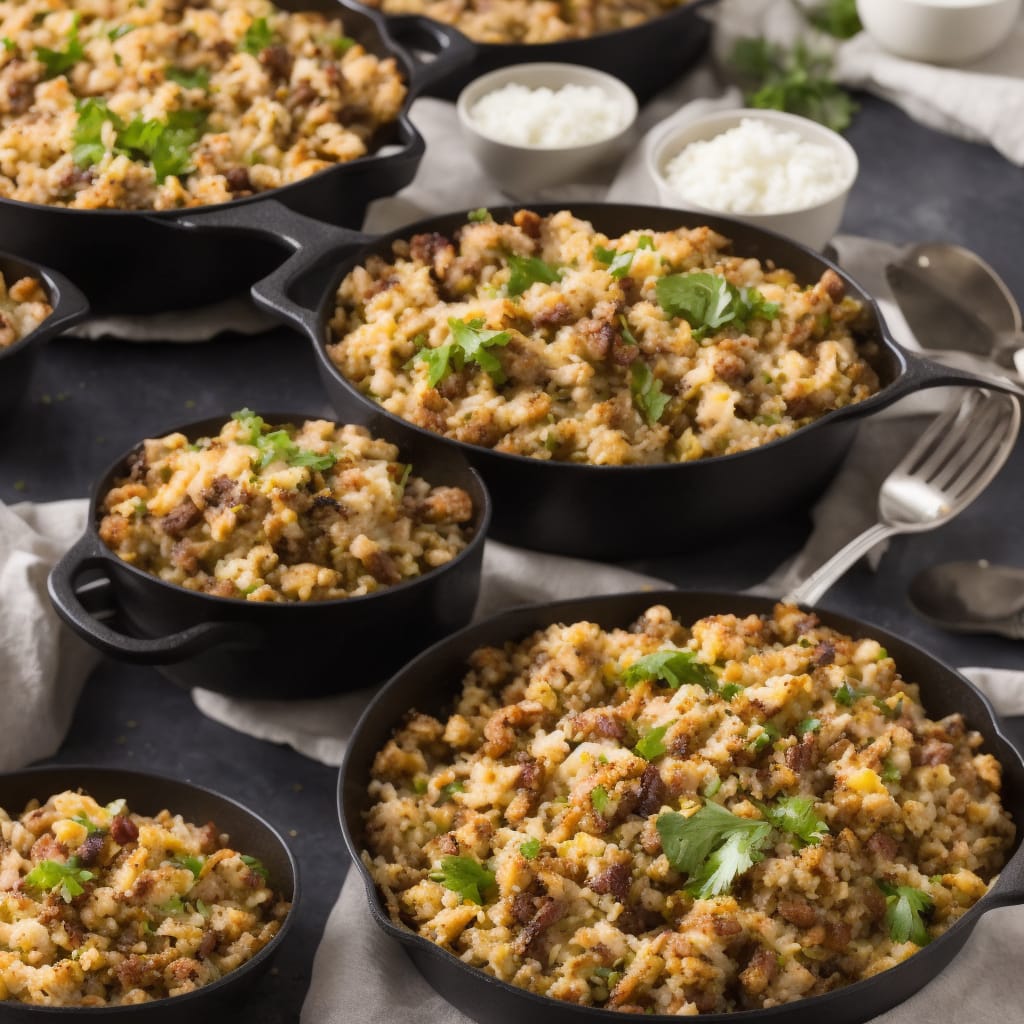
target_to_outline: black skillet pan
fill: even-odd
[[[86,532],[52,569],[47,586],[56,611],[77,634],[104,654],[133,663],[155,665],[169,680],[187,688],[198,686],[237,697],[289,700],[321,697],[380,683],[414,654],[469,622],[478,597],[484,541],[490,519],[490,499],[479,477],[459,454],[423,442],[402,447],[402,455],[429,483],[459,486],[469,493],[474,505],[473,534],[468,546],[451,561],[420,576],[367,595],[327,601],[266,603],[218,597],[166,582],[121,560],[101,541],[98,532],[103,499],[117,478],[124,478],[138,446],[116,460],[99,479],[93,491]],[[191,440],[218,433],[226,415],[177,428]],[[267,423],[302,422],[304,415],[264,412]]]
[[[362,825],[374,757],[411,707],[428,714],[447,713],[462,682],[469,653],[482,645],[500,645],[557,622],[592,621],[604,627],[627,626],[649,606],[664,603],[684,624],[713,613],[771,614],[772,599],[737,594],[667,591],[592,597],[514,609],[466,629],[429,649],[398,673],[378,694],[355,728],[340,773],[338,799],[342,830],[352,861],[366,885],[373,918],[384,931],[401,943],[426,980],[449,1002],[481,1024],[563,1024],[570,1022],[679,1021],[677,1016],[639,1015],[579,1006],[528,993],[465,964],[451,953],[392,922],[360,855],[364,847]],[[787,1024],[861,1024],[901,1003],[937,976],[956,955],[983,914],[998,907],[1024,903],[1024,853],[1021,849],[1021,825],[1024,821],[1024,762],[1000,730],[990,703],[968,680],[921,649],[880,628],[843,615],[816,610],[823,623],[855,636],[870,636],[882,642],[906,679],[919,683],[922,703],[933,719],[958,711],[985,739],[984,749],[994,754],[1003,765],[1003,803],[1019,825],[1013,854],[990,891],[945,933],[896,968],[828,994],[764,1010],[701,1015],[707,1022],[783,1022]]]
[[[735,221],[700,213],[621,204],[571,203],[572,211],[611,236],[636,228],[663,230],[706,224],[733,240],[735,252],[791,269],[802,283],[814,284],[829,267],[844,279],[848,293],[864,302],[867,322],[864,340],[884,387],[872,399],[834,411],[783,439],[742,453],[685,463],[614,467],[540,460],[504,453],[441,437],[391,414],[350,384],[333,364],[326,350],[337,282],[371,254],[389,254],[393,240],[434,231],[450,236],[467,222],[464,211],[433,217],[377,238],[302,219],[274,203],[260,207],[258,220],[245,221],[233,210],[194,213],[183,222],[188,226],[260,233],[281,238],[297,250],[294,256],[252,289],[255,301],[311,338],[323,381],[336,412],[345,421],[366,423],[372,430],[400,443],[425,437],[464,452],[486,481],[496,507],[491,537],[516,545],[568,555],[612,559],[678,551],[768,521],[796,508],[805,510],[834,474],[854,437],[857,421],[919,389],[948,384],[978,384],[979,377],[927,361],[900,348],[890,335],[876,305],[855,281],[822,255],[777,234]],[[517,207],[492,209],[495,219],[505,220]],[[536,204],[532,208],[543,214],[563,208],[557,204]],[[1013,390],[1014,385],[983,381],[984,385]]]
[[[541,44],[511,43],[481,43],[465,39],[474,52],[473,62],[437,79],[425,90],[427,94],[454,100],[465,85],[480,75],[509,65],[542,61],[563,62],[585,65],[610,73],[623,81],[644,101],[683,75],[702,54],[710,34],[710,23],[697,13],[699,8],[708,4],[711,0],[693,0],[639,25],[588,37]],[[377,9],[356,0],[340,0],[345,6],[356,10],[373,11]],[[389,23],[396,16],[384,15]]]
[[[103,805],[123,797],[132,811],[153,816],[163,809],[183,815],[184,819],[201,825],[212,820],[221,832],[227,832],[233,848],[260,859],[268,870],[271,887],[293,906],[276,936],[249,961],[217,981],[194,992],[131,1006],[50,1008],[0,1000],[1,1024],[68,1024],[73,1021],[123,1022],[128,1020],[151,1024],[189,1024],[220,1019],[226,1005],[244,999],[245,990],[268,968],[290,930],[300,898],[298,865],[281,835],[263,818],[226,796],[185,781],[123,769],[63,765],[38,767],[0,774],[0,806],[15,818],[32,799],[43,801],[57,792],[82,789]]]
[[[257,239],[243,246],[223,237],[192,235],[172,229],[181,211],[82,210],[0,199],[0,235],[6,247],[66,273],[80,284],[97,314],[135,314],[184,309],[221,299],[248,287],[280,262],[282,250],[269,239]],[[407,116],[412,100],[439,77],[471,60],[473,52],[460,34],[431,20],[414,16],[394,19],[387,26],[377,13],[340,9],[335,0],[277,0],[278,7],[342,15],[345,33],[380,57],[395,56],[409,89],[399,120],[380,129],[365,157],[333,166],[298,182],[210,209],[238,208],[240,216],[258,218],[258,209],[271,197],[293,210],[337,224],[360,225],[369,201],[395,193],[414,178],[426,144]],[[431,62],[411,57],[400,44],[436,54]]]
[[[0,426],[7,422],[25,398],[32,371],[43,345],[63,330],[81,321],[89,313],[89,304],[79,289],[59,273],[26,261],[8,253],[0,253],[0,269],[8,288],[22,277],[35,277],[41,281],[53,313],[36,328],[9,347],[0,348]]]

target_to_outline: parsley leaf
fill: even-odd
[[[271,45],[273,40],[273,33],[265,16],[255,19],[246,31],[238,46],[239,51],[247,53],[257,57],[261,52]]]
[[[89,835],[102,832],[105,830],[93,822],[88,817],[83,814],[72,817],[71,820],[85,828]]]
[[[894,783],[898,783],[901,779],[901,773],[894,763],[891,758],[886,758],[883,763],[883,769],[880,774],[881,779],[885,782]]]
[[[418,351],[414,359],[426,362],[428,369],[427,382],[429,387],[435,387],[449,372],[454,346],[454,342],[447,342],[435,348],[425,346]]]
[[[769,722],[762,723],[762,732],[747,746],[753,753],[757,754],[770,745],[776,740],[780,738],[780,734],[777,728]]]
[[[240,859],[254,872],[262,878],[264,882],[269,881],[269,872],[259,859],[250,855],[241,855]]]
[[[491,214],[487,208],[477,208],[477,209],[469,211],[467,218],[469,222],[480,223],[491,220]]]
[[[594,788],[590,794],[591,803],[595,811],[600,815],[604,815],[608,804],[608,794],[605,788],[599,785]]]
[[[652,729],[639,739],[634,749],[635,753],[649,761],[665,753],[667,748],[664,742],[664,737],[667,730],[676,721],[674,720],[663,725]]]
[[[107,32],[108,39],[113,42],[134,31],[136,27],[133,23],[127,22],[115,27]]]
[[[850,708],[855,702],[869,695],[869,691],[850,687],[849,683],[845,681],[835,692],[833,696],[836,703]]]
[[[459,894],[463,900],[479,905],[483,904],[482,891],[495,886],[495,874],[470,857],[447,856],[442,858],[440,870],[430,872],[429,879],[440,883],[450,890]]]
[[[875,707],[886,717],[892,719],[897,719],[902,715],[903,707],[903,697],[899,698],[894,706],[890,704],[881,697],[874,698]]]
[[[924,920],[931,912],[934,905],[931,896],[911,886],[893,886],[887,882],[876,881],[876,885],[886,895],[886,921],[892,941],[899,943],[912,942],[919,946],[927,945],[931,941]]]
[[[192,873],[195,878],[198,878],[202,870],[205,860],[204,858],[192,855],[185,855],[173,859],[172,863],[179,867],[188,869]]]
[[[797,734],[802,736],[808,733],[818,732],[822,728],[822,723],[820,719],[814,717],[810,717],[803,720],[797,725],[796,730]]]
[[[9,37],[5,36],[0,39],[0,45],[2,45],[7,52],[14,52],[17,48],[15,42]]]
[[[657,302],[670,317],[680,317],[690,324],[697,341],[702,340],[708,333],[732,323],[743,324],[753,319],[773,319],[778,313],[778,303],[768,302],[757,289],[737,288],[720,275],[708,272],[692,272],[660,277],[656,285]]]
[[[191,70],[173,66],[168,66],[165,72],[166,79],[173,82],[186,89],[201,89],[208,92],[210,83],[210,70],[206,67],[201,66]]]
[[[455,792],[464,792],[464,785],[461,780],[456,779],[440,788],[438,798],[435,804],[435,807],[447,802],[452,802]]]
[[[511,297],[518,296],[527,290],[532,284],[537,283],[553,284],[560,280],[560,274],[558,269],[537,257],[525,257],[515,254],[511,254],[506,258],[511,272],[507,286],[507,294]]]
[[[23,883],[26,887],[42,891],[52,891],[59,888],[63,900],[67,903],[84,892],[83,883],[92,880],[95,876],[92,872],[80,867],[80,863],[77,857],[73,856],[66,863],[50,860],[41,861],[25,876]]]
[[[539,839],[533,837],[523,842],[520,846],[520,852],[525,859],[532,860],[537,856],[540,850],[541,844]]]
[[[511,332],[484,329],[484,319],[479,317],[467,322],[453,318],[447,319],[454,343],[462,353],[465,360],[475,362],[490,375],[495,384],[502,384],[505,379],[505,374],[498,359],[487,350],[493,347],[502,347],[508,344],[511,339]]]
[[[829,830],[826,822],[816,816],[813,798],[801,796],[781,797],[774,806],[757,804],[767,820],[777,829],[791,834],[798,838],[803,845],[819,845]]]
[[[730,683],[724,685],[719,688],[719,696],[726,701],[731,701],[737,695],[742,692],[744,688],[741,684]]]
[[[653,425],[659,421],[672,396],[663,393],[662,381],[655,377],[647,363],[638,358],[631,365],[630,389],[635,407],[643,414],[649,425]]]
[[[839,39],[848,39],[860,32],[862,27],[856,8],[856,0],[825,0],[825,2],[807,10],[807,17],[811,24],[820,30]]]
[[[740,818],[717,804],[707,803],[689,819],[673,811],[658,816],[656,824],[665,854],[673,867],[689,876],[688,890],[698,898],[709,898],[727,891],[736,877],[744,872],[763,857],[762,849],[770,836],[772,825],[768,822]]]
[[[104,123],[111,122],[117,132],[124,128],[124,122],[109,109],[103,100],[95,99],[79,100],[76,106],[78,118],[72,134],[74,146],[72,153],[73,160],[77,167],[85,167],[98,163],[107,151],[101,137]]]
[[[240,424],[243,430],[247,432],[245,436],[239,438],[241,443],[256,444],[266,424],[262,417],[245,407],[240,410],[231,413],[231,418]]]
[[[72,67],[85,56],[84,50],[78,36],[79,16],[77,12],[73,15],[72,26],[68,34],[68,42],[65,50],[59,51],[43,47],[35,47],[34,56],[45,65],[46,69],[44,79],[50,79],[66,73]]]
[[[305,467],[322,472],[331,468],[337,460],[337,456],[330,452],[322,454],[299,448],[284,429],[263,433],[267,425],[263,418],[246,408],[231,413],[232,418],[240,424],[243,432],[239,438],[240,443],[253,445],[258,448],[260,455],[256,468],[261,471],[267,468],[275,461],[283,461],[293,467]]]
[[[630,687],[646,679],[659,679],[667,683],[674,690],[685,684],[694,684],[699,685],[709,692],[716,692],[717,680],[710,666],[697,660],[696,653],[688,649],[666,649],[640,658],[628,667],[622,674],[626,686]]]
[[[342,35],[338,36],[334,36],[324,40],[328,44],[335,55],[339,57],[343,55],[356,44],[356,40],[347,36]]]
[[[599,262],[607,266],[612,279],[620,279],[628,274],[634,258],[634,251],[621,252],[600,246],[595,246],[593,253],[594,258]]]

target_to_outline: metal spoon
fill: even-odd
[[[1010,290],[995,271],[976,254],[960,246],[947,243],[930,242],[911,246],[886,267],[886,276],[894,297],[920,345],[930,350],[966,352],[996,364],[1004,375],[1015,368],[1014,354],[1024,347],[1021,312]]]
[[[960,633],[991,633],[1024,640],[1024,568],[994,565],[985,560],[941,564],[921,572],[913,580],[908,591],[909,600],[919,614],[941,628]]]

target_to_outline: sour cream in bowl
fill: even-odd
[[[755,109],[736,109],[715,112],[656,130],[647,148],[647,167],[664,205],[727,215],[788,236],[815,249],[823,248],[838,228],[850,190],[858,172],[858,160],[852,147],[837,133],[809,119],[781,112]]]
[[[612,75],[581,65],[542,62],[509,66],[479,77],[462,91],[456,107],[465,142],[489,177],[508,195],[517,199],[535,198],[540,190],[580,180],[598,167],[609,166],[624,154],[637,114],[637,99],[631,89]]]

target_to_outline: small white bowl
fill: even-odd
[[[840,224],[848,195],[858,173],[858,161],[855,151],[839,134],[807,118],[772,110],[742,108],[717,111],[684,121],[677,126],[666,124],[659,134],[653,135],[646,152],[647,168],[656,185],[660,200],[665,206],[718,214],[783,234],[816,250],[824,248]],[[668,163],[687,146],[693,142],[709,140],[735,127],[746,119],[764,122],[772,128],[797,133],[803,140],[827,147],[833,152],[842,172],[834,193],[812,204],[769,213],[716,209],[700,203],[682,193],[667,180],[666,171]]]
[[[540,190],[574,182],[596,167],[623,155],[637,117],[638,107],[637,98],[630,88],[614,76],[586,66],[567,63],[538,62],[511,65],[478,77],[461,91],[456,104],[458,117],[466,144],[491,179],[508,195],[517,199],[530,199]],[[596,86],[606,94],[610,103],[616,103],[623,109],[623,127],[616,133],[593,143],[555,148],[517,145],[485,134],[471,116],[471,110],[482,97],[509,84],[518,84],[530,89],[548,88],[554,91],[567,85]]]
[[[1006,39],[1020,11],[1022,0],[857,0],[857,10],[864,28],[882,47],[895,55],[918,61],[948,64],[969,62],[988,53]]]

